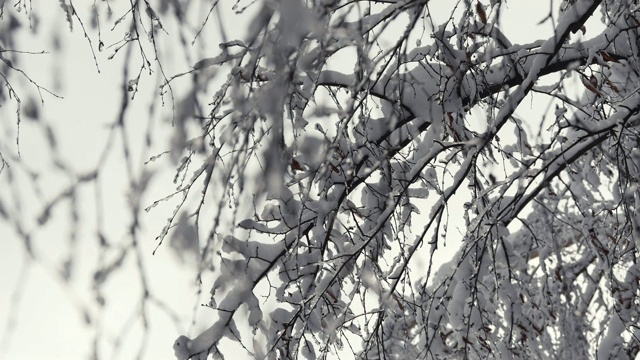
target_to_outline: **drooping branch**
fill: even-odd
[[[477,44],[464,47],[464,26],[450,31],[444,25],[434,31],[435,43],[358,69],[353,76],[323,69],[325,61],[285,74],[293,78],[290,85],[277,70],[266,68],[258,71],[258,55],[251,60],[251,92],[274,88],[286,95],[294,129],[298,120],[307,125],[303,115],[319,88],[328,88],[337,107],[334,131],[326,131],[324,120],[313,119],[321,136],[316,156],[302,150],[304,138],[282,141],[285,163],[291,170],[285,186],[300,191],[284,200],[268,196],[263,214],[254,220],[240,222],[241,228],[294,244],[271,259],[270,273],[278,276],[277,299],[291,308],[272,326],[278,336],[270,336],[267,351],[293,356],[302,348],[313,349],[309,339],[316,341],[324,351],[338,340],[323,333],[318,318],[340,330],[346,326],[340,319],[353,318],[351,302],[360,288],[370,286],[380,299],[380,310],[362,315],[376,317],[365,326],[374,335],[364,339],[364,357],[380,348],[394,349],[393,340],[406,347],[405,341],[388,335],[399,331],[393,317],[408,312],[423,329],[421,344],[432,350],[434,337],[444,353],[496,351],[498,342],[514,346],[517,336],[532,347],[531,334],[542,336],[548,324],[502,309],[491,309],[483,302],[490,298],[505,307],[519,306],[535,294],[515,293],[514,283],[524,281],[529,261],[519,262],[512,257],[519,245],[508,238],[507,226],[524,212],[546,188],[557,181],[583,157],[595,151],[636,115],[636,99],[605,98],[587,105],[583,111],[585,118],[601,112],[600,104],[605,103],[616,115],[597,125],[557,121],[558,132],[573,136],[569,143],[554,138],[534,149],[521,139],[522,147],[514,151],[501,147],[498,134],[512,122],[521,130],[513,114],[542,77],[584,66],[610,67],[607,62],[635,62],[635,50],[621,46],[634,39],[636,28],[625,15],[618,18],[599,36],[586,42],[567,44],[570,34],[581,27],[603,1],[578,1],[562,15],[552,37],[529,46],[514,45],[499,31],[482,31],[476,22],[465,31],[494,40],[498,47],[488,58]],[[414,284],[423,291],[412,299],[400,292],[400,285],[408,283],[410,266],[430,233],[434,233],[430,249],[437,247],[441,221],[454,195],[466,185],[472,189],[471,200],[465,206],[465,243],[454,259],[433,279],[429,275]],[[438,195],[416,238],[409,239],[404,230],[412,212],[418,212],[411,199],[427,197],[416,188],[421,184]],[[488,184],[482,183],[481,159],[494,161],[495,150],[512,160],[521,155],[512,174]],[[464,116],[482,104],[493,108],[485,130],[473,131],[464,126]],[[327,44],[340,48],[354,45],[360,52],[364,47],[355,39],[337,36],[326,43],[319,41],[303,50],[330,56],[335,53],[322,48]],[[358,29],[368,32],[397,12],[390,10],[359,24]],[[216,333],[206,345],[215,346],[232,317],[225,314],[213,329]],[[382,118],[376,118],[367,103],[372,97],[382,101]],[[362,285],[357,278],[365,271],[376,285]],[[349,90],[343,106],[336,89]],[[306,55],[289,49],[288,56],[300,60]],[[527,259],[544,263],[548,257],[538,254]],[[255,291],[260,281],[255,281],[242,294]],[[379,259],[393,255],[394,261],[384,265]],[[388,54],[399,54],[400,39]],[[292,265],[301,258],[305,258],[303,267]],[[478,333],[480,337],[474,344],[469,336]],[[436,168],[448,175],[440,180]],[[536,279],[536,286],[544,286],[544,280]],[[232,299],[242,298],[232,290]],[[261,279],[270,282],[268,272]],[[240,253],[249,260],[254,255]]]

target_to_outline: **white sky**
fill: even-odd
[[[78,272],[67,286],[38,263],[31,262],[25,267],[26,256],[21,241],[5,222],[0,223],[0,359],[88,359],[94,327],[84,325],[77,303],[94,304],[89,290],[92,274],[83,272],[82,268],[94,269],[98,251],[93,233],[85,230],[95,228],[94,204],[81,204],[79,243]],[[76,29],[71,34],[57,2],[34,2],[43,19],[38,30],[43,32],[58,31],[63,38],[61,51],[52,54],[23,56],[20,66],[40,84],[64,96],[62,101],[43,94],[46,104],[40,110],[44,115],[41,120],[55,127],[59,136],[60,153],[78,174],[94,166],[106,141],[107,130],[106,125],[114,121],[118,106],[122,79],[120,57],[107,61],[110,52],[96,53],[102,74],[97,73],[88,45],[76,23]],[[169,359],[173,357],[172,343],[181,332],[193,336],[206,325],[210,312],[200,311],[198,324],[193,330],[189,327],[196,304],[195,270],[180,264],[165,245],[155,256],[150,256],[156,244],[154,240],[174,206],[162,205],[144,217],[140,237],[151,291],[169,305],[180,317],[180,328],[176,328],[171,320],[155,306],[149,306],[150,334],[144,355],[144,359]],[[139,309],[140,287],[131,257],[107,287],[108,306],[96,319],[107,325],[106,339],[114,340]],[[126,214],[126,171],[121,161],[112,156],[104,174],[105,227],[114,241],[122,240],[127,231],[121,214]],[[525,43],[541,38],[541,34],[551,34],[550,24],[535,27],[549,7],[548,1],[512,1],[507,1],[507,8],[518,16],[504,16],[502,27],[514,43]],[[37,254],[51,264],[67,252],[68,214],[59,211],[43,229],[34,232],[33,240]],[[25,118],[20,128],[22,160],[36,169],[42,169],[49,155],[41,144],[44,138],[38,127]],[[145,131],[149,100],[159,101],[149,89],[156,85],[155,80],[143,77],[139,94],[131,106],[128,123],[137,126],[131,119],[140,114],[139,129],[130,128],[130,133]],[[49,199],[61,188],[71,183],[67,178],[49,168],[42,170],[44,199]],[[124,337],[120,352],[111,356],[115,359],[133,358],[140,341],[141,328],[139,321]],[[19,49],[37,51],[45,49],[54,51],[47,36],[24,36]],[[15,129],[14,104],[6,103],[0,110],[0,117],[5,123],[0,130]],[[153,188],[143,202],[145,206],[172,190],[152,182]],[[538,104],[532,103],[516,112],[522,117],[540,116]],[[9,189],[3,172],[0,176],[0,199],[9,198]],[[27,215],[40,208],[39,201],[33,198],[31,203],[21,204]],[[93,202],[94,187],[82,186],[82,198]],[[174,65],[168,75],[186,70],[188,63]],[[26,95],[36,90],[23,82],[18,88]],[[235,19],[226,24],[230,34],[239,23]],[[103,23],[103,37],[107,38],[112,25]],[[432,10],[449,1],[441,0],[431,5]],[[2,144],[1,150],[15,148],[15,144]],[[15,139],[15,135],[3,134],[3,139]],[[158,109],[166,118],[169,108]],[[165,27],[172,35],[177,33],[165,23]],[[92,313],[97,314],[95,305],[88,305]],[[166,180],[169,185],[172,173],[170,168]],[[55,90],[57,81],[64,86]],[[7,3],[4,12],[12,11]],[[159,140],[155,149],[161,149]],[[137,153],[132,159],[141,159]]]

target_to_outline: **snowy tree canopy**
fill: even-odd
[[[640,244],[640,6],[633,0],[583,0],[543,3],[548,17],[534,20],[549,31],[531,43],[519,44],[503,23],[528,14],[515,13],[513,0],[408,1],[274,0],[237,2],[230,7],[214,2],[167,1],[95,2],[87,7],[61,0],[62,15],[72,30],[85,36],[86,57],[100,72],[111,64],[99,57],[124,58],[119,109],[111,131],[123,150],[120,154],[130,166],[128,192],[131,222],[126,224],[133,246],[116,251],[105,238],[100,244],[113,255],[97,268],[95,290],[138,244],[139,221],[148,213],[163,211],[170,219],[156,233],[157,251],[170,250],[198,269],[198,280],[215,320],[200,334],[179,334],[173,346],[177,359],[232,356],[241,352],[259,359],[365,358],[369,359],[532,358],[635,358],[640,350],[638,248]],[[24,53],[10,32],[17,23],[33,23],[39,11],[20,1],[14,7],[4,4],[0,56],[2,106],[16,104],[17,130],[25,113],[36,111],[20,99],[30,92],[50,102],[64,101],[30,78],[13,56],[42,56]],[[154,95],[149,117],[165,119],[159,125],[171,134],[160,142],[152,125],[136,134],[127,129],[134,120],[126,111],[146,91]],[[0,144],[3,178],[30,170],[18,153],[26,135],[13,133]],[[37,221],[44,225],[63,199],[76,199],[75,186],[100,180],[102,162],[76,179],[76,183],[43,205]],[[0,214],[28,244],[29,234],[10,197],[1,197]],[[175,186],[174,192],[149,200],[144,194],[151,179]],[[129,155],[131,138],[155,150],[142,161]],[[173,167],[173,175],[159,177],[158,163]],[[237,29],[224,19],[230,14],[247,23]],[[534,102],[539,105],[533,115],[519,116]],[[177,59],[190,63],[189,70],[173,66]],[[155,209],[166,203],[174,208]]]

